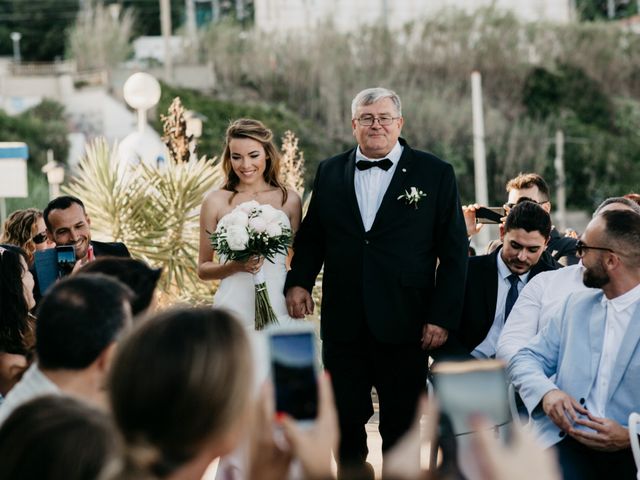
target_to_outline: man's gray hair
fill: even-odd
[[[640,214],[640,205],[633,201],[624,197],[609,197],[600,204],[595,211],[592,216],[594,218],[599,215],[601,210],[605,207],[612,204],[622,204],[628,207],[633,211],[638,214]]]
[[[370,88],[363,90],[356,95],[352,102],[351,108],[352,112],[352,118],[355,119],[356,111],[358,107],[370,105],[385,98],[390,98],[395,106],[398,115],[402,117],[401,105],[401,101],[398,95],[394,91],[381,87],[377,87],[373,88]]]

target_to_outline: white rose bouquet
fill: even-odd
[[[240,204],[229,213],[221,218],[217,225],[215,232],[210,236],[212,247],[225,261],[234,260],[243,262],[254,256],[261,256],[273,263],[273,259],[277,253],[286,254],[292,239],[292,233],[289,227],[283,220],[284,213],[269,205],[262,205],[255,201],[251,201]],[[262,269],[253,275],[255,288],[255,327],[259,331],[269,324],[278,322],[269,300],[264,274]]]

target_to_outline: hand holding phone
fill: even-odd
[[[57,255],[58,273],[58,277],[62,277],[68,275],[72,272],[75,265],[76,261],[75,249],[73,245],[64,245],[62,246],[57,246],[56,249]]]
[[[443,414],[448,415],[455,435],[474,432],[474,428],[471,423],[471,418],[478,414],[487,419],[493,426],[502,426],[511,422],[511,416],[508,399],[508,384],[503,362],[496,360],[472,360],[463,362],[440,362],[433,368],[434,391]]]
[[[315,342],[315,333],[312,325],[306,325],[286,327],[272,327],[266,330],[268,335],[272,377],[275,391],[276,412],[285,413],[300,422],[313,422],[318,414],[317,361]]]
[[[506,216],[506,210],[502,207],[480,207],[475,210],[476,220],[477,223],[490,224],[498,224],[502,223],[502,219]]]

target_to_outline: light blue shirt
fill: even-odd
[[[393,163],[392,167],[387,171],[376,167],[361,171],[356,168],[354,176],[354,185],[358,204],[365,231],[369,231],[373,224],[375,217],[390,183],[402,153],[403,148],[398,141],[386,157]],[[360,160],[371,161],[373,160],[364,156],[358,146],[356,153],[356,162]]]

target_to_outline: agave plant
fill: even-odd
[[[200,205],[205,193],[220,181],[221,173],[218,167],[205,157],[190,163],[169,162],[161,169],[148,166],[141,162],[138,166],[124,166],[119,163],[116,147],[110,148],[105,139],[98,139],[89,145],[80,165],[79,171],[68,187],[64,188],[65,192],[83,198],[92,222],[92,232],[95,238],[124,242],[134,257],[143,259],[154,266],[163,267],[164,272],[160,282],[162,304],[184,301],[191,303],[210,302],[214,287],[211,282],[203,283],[197,277],[198,239],[199,225],[198,220]]]

